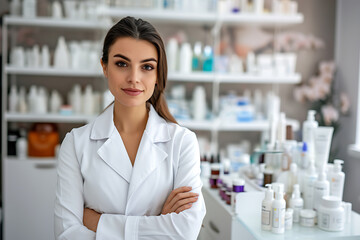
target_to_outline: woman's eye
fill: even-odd
[[[143,69],[147,71],[150,71],[154,69],[155,68],[151,65],[147,64],[143,66]]]
[[[121,61],[117,62],[116,61],[116,65],[120,67],[126,67],[127,65],[125,62]]]

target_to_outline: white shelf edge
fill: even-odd
[[[4,158],[8,161],[10,161],[25,162],[39,164],[44,164],[55,163],[57,162],[57,158],[55,157],[26,157],[25,159],[21,159],[15,156],[8,156]]]
[[[48,76],[64,76],[85,77],[99,77],[103,76],[103,73],[101,72],[89,70],[79,70],[69,69],[43,68],[39,68],[19,67],[15,67],[10,65],[6,65],[5,68],[5,72],[8,74],[27,75]]]
[[[195,82],[193,81],[200,82],[214,82],[215,78],[215,74],[212,72],[209,73],[205,72],[197,72],[185,73],[173,72],[168,74],[168,80],[171,81],[191,82]]]
[[[87,123],[94,119],[95,117],[96,116],[78,115],[65,116],[58,114],[30,114],[12,113],[6,112],[4,115],[4,119],[9,122],[46,122],[67,123]]]
[[[287,14],[280,14],[266,13],[262,14],[248,13],[244,13],[242,14],[232,14],[220,15],[219,17],[219,21],[223,22],[225,24],[257,24],[266,26],[281,25],[279,26],[288,25],[299,24],[303,22],[304,20],[303,14],[299,13],[286,15]]]
[[[97,30],[108,29],[108,26],[106,26],[97,20],[81,19],[70,19],[66,18],[58,19],[50,17],[45,17],[27,18],[19,16],[5,16],[4,21],[5,24],[15,26],[28,26],[51,27],[65,28],[82,29],[86,29]]]
[[[296,84],[301,82],[301,75],[297,73],[288,76],[284,75],[260,76],[262,75],[239,74],[229,74],[226,73],[222,74],[217,74],[216,77],[218,79],[219,83],[243,83],[264,84],[271,84],[275,83],[282,84]]]

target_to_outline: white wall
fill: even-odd
[[[360,30],[360,16],[359,12],[360,8],[360,0],[337,0],[337,7],[336,40],[335,48],[336,62],[338,67],[337,72],[336,81],[341,82],[343,90],[349,94],[351,105],[351,116],[341,118],[341,128],[336,139],[335,140],[340,147],[338,157],[345,160],[344,171],[346,173],[345,184],[345,190],[344,197],[345,201],[352,202],[354,211],[360,212],[360,189],[359,184],[360,160],[349,156],[347,152],[347,148],[349,144],[355,143],[356,115],[357,99],[358,95],[359,73]]]

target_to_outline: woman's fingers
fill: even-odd
[[[192,190],[192,187],[191,187],[183,186],[185,187],[180,187],[173,190],[168,197],[165,204],[171,202],[172,199],[179,193],[188,192]]]
[[[192,207],[192,203],[190,203],[185,205],[184,205],[177,209],[175,212],[178,214],[183,211],[191,208]]]
[[[185,193],[179,193],[175,196],[173,198],[169,203],[170,208],[173,209],[176,203],[177,203],[183,199],[194,198],[194,197],[198,197],[199,194],[191,192],[187,192]]]
[[[177,210],[178,209],[185,205],[194,203],[195,202],[198,200],[198,197],[192,197],[190,198],[186,198],[176,202],[172,208],[173,212],[176,212]]]

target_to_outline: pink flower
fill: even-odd
[[[322,106],[321,111],[321,112],[324,118],[325,124],[329,126],[333,122],[337,122],[339,117],[339,113],[338,112],[334,107],[335,106],[330,105],[329,105]]]
[[[324,62],[324,61],[320,63],[319,67],[320,75],[323,75],[324,74],[328,76],[330,75],[331,76],[334,74],[335,70],[335,63],[332,61]]]
[[[341,93],[340,96],[340,109],[341,113],[346,114],[349,110],[350,106],[350,102],[349,98],[345,93]]]
[[[306,99],[306,97],[303,90],[303,86],[299,86],[301,87],[296,87],[294,90],[293,95],[294,93],[294,97],[297,102],[304,103]]]

